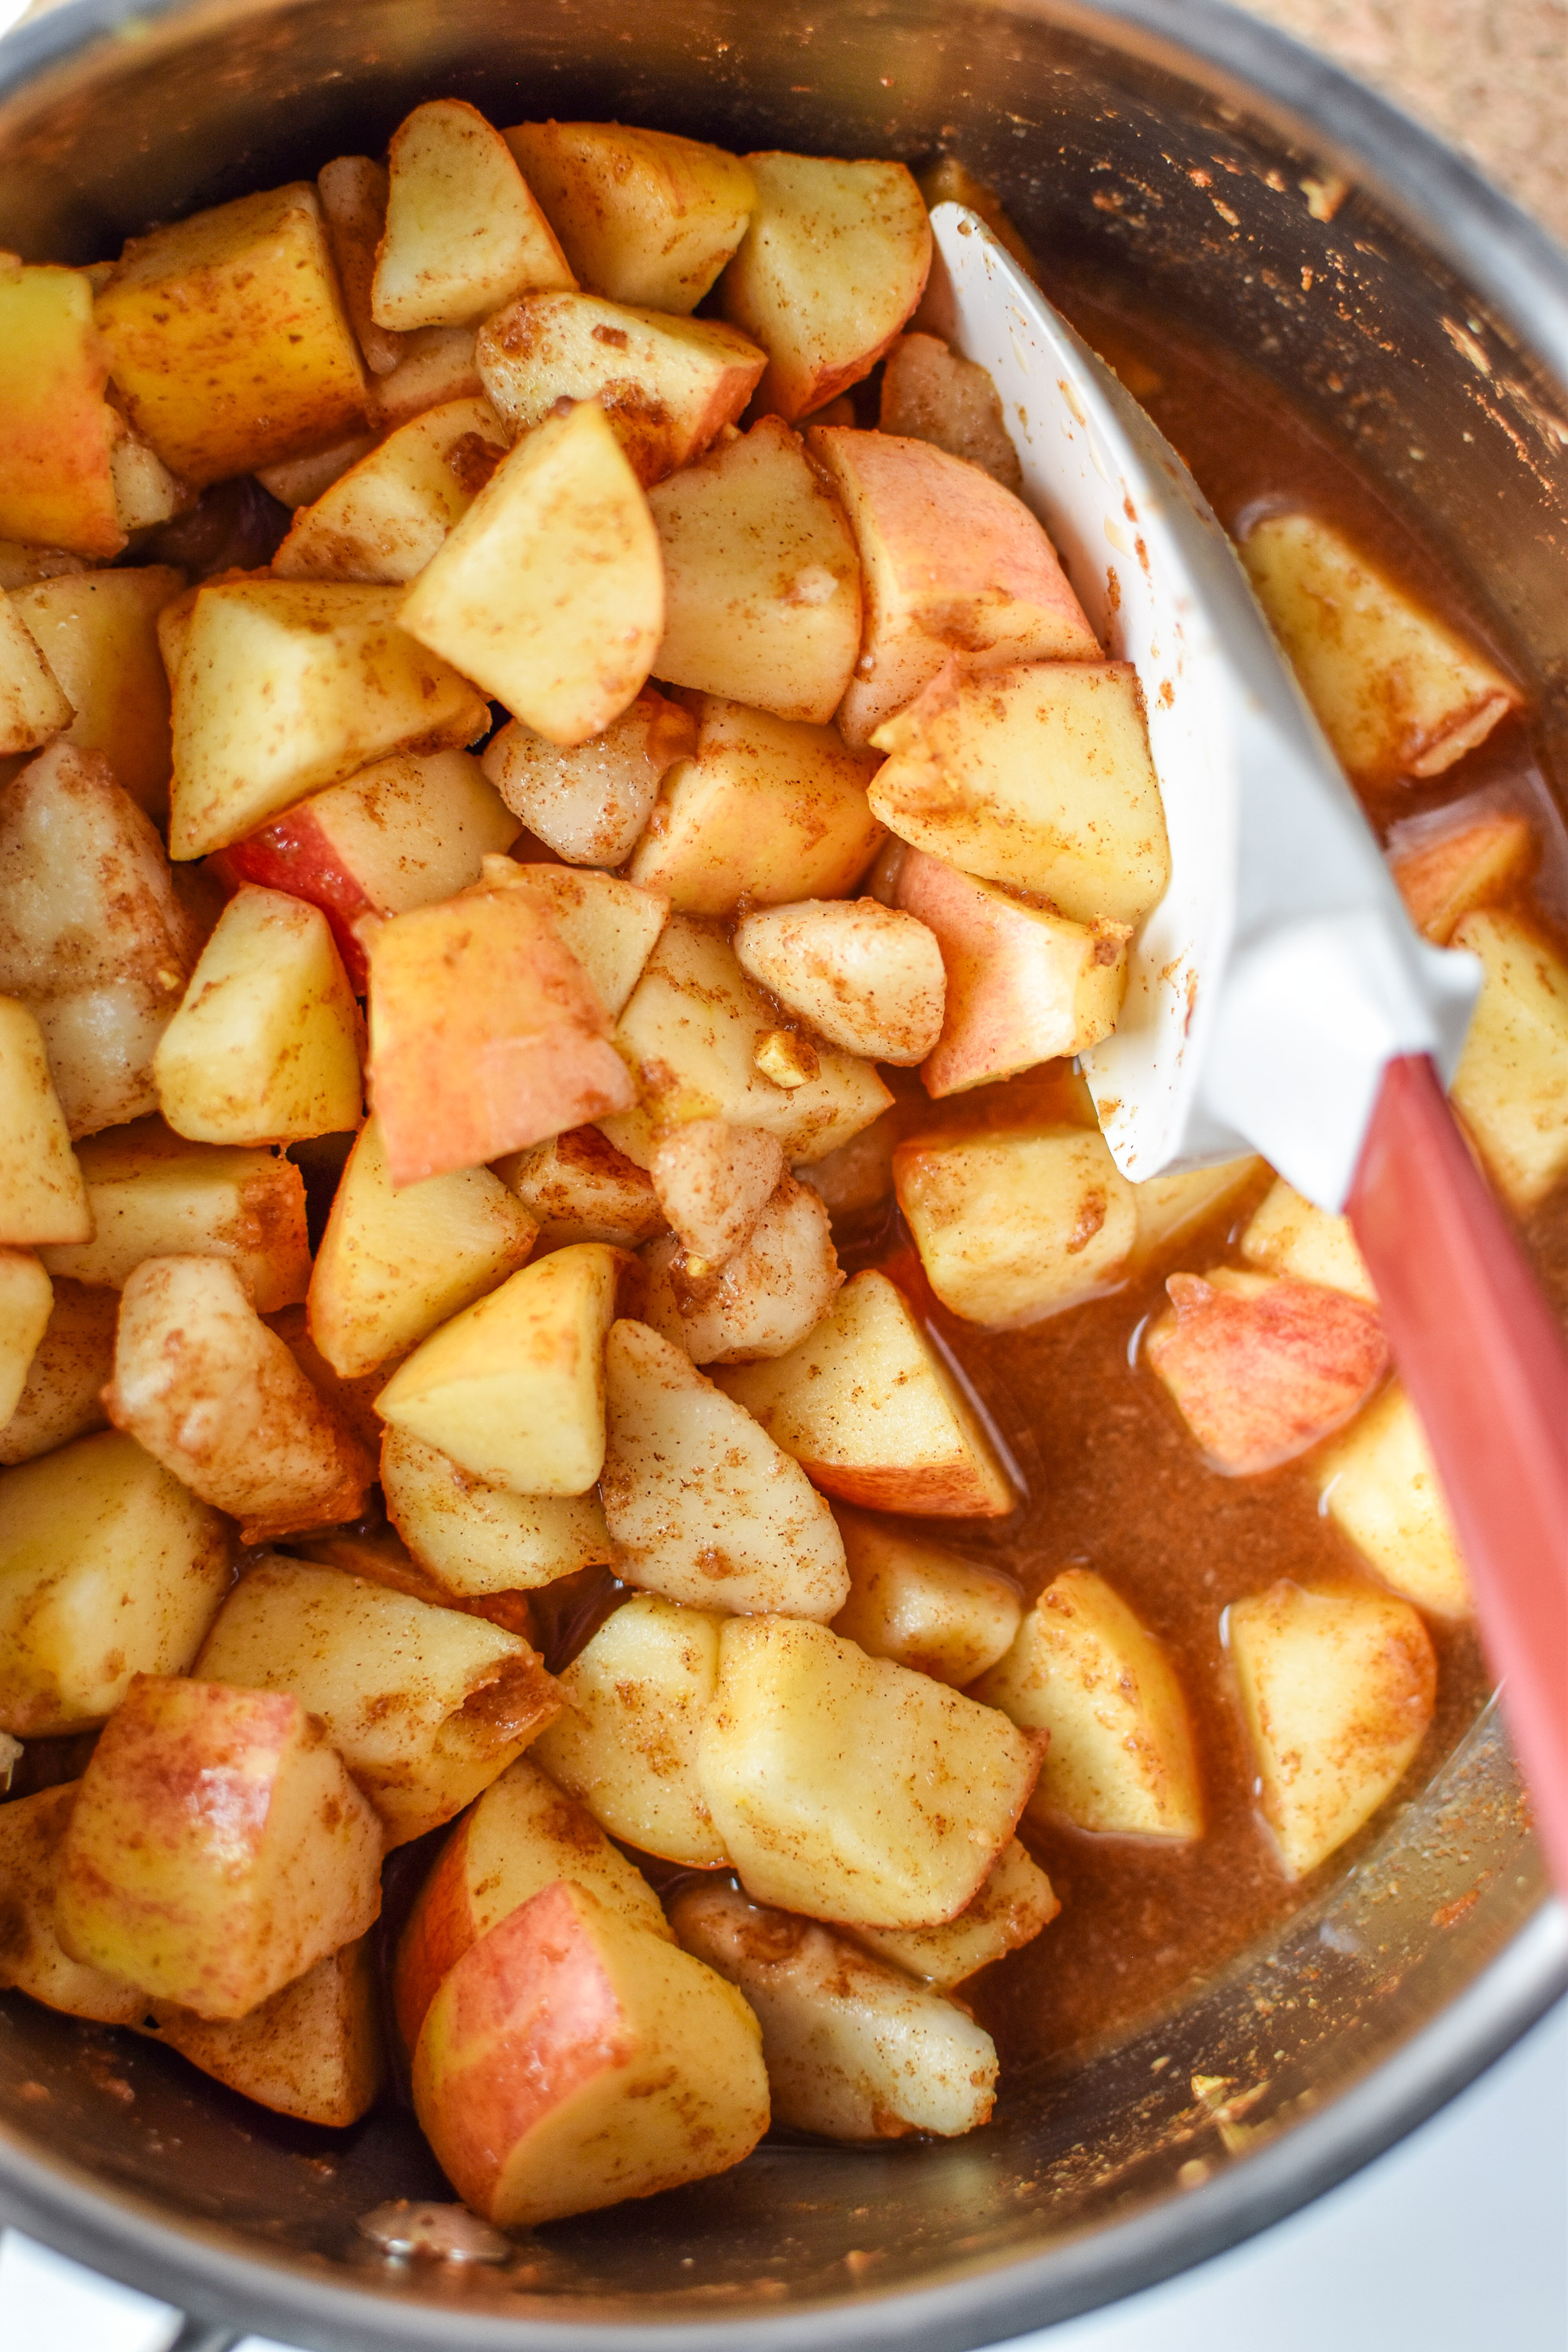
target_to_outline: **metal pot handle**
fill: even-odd
[[[226,2323],[184,2317],[165,2352],[229,2352],[241,2340],[239,2332]]]

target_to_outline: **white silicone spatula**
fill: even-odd
[[[1320,1207],[1348,1213],[1373,1281],[1394,1358],[1431,1444],[1471,1573],[1483,1634],[1505,1685],[1504,1706],[1558,1884],[1568,1889],[1568,1350],[1447,1108],[1446,1095],[1479,985],[1473,958],[1431,946],[1414,931],[1366,821],[1270,634],[1233,548],[1185,467],[1149,419],[973,214],[946,203],[931,215],[937,253],[920,321],[991,373],[1022,465],[1025,498],[1047,528],[1103,645],[1139,673],[1171,841],[1172,885],[1138,939],[1121,1023],[1083,1064],[1116,1163],[1133,1181],[1255,1149]]]

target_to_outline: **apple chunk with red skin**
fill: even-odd
[[[1214,1466],[1237,1476],[1256,1474],[1294,1458],[1348,1421],[1384,1376],[1388,1365],[1388,1348],[1375,1307],[1342,1293],[1288,1279],[1218,1267],[1204,1276],[1176,1273],[1166,1282],[1173,1307],[1152,1326],[1145,1344],[1149,1361]]]
[[[442,2168],[469,2207],[501,2226],[531,2226],[708,2177],[742,2161],[767,2128],[770,2109],[759,2026],[741,1995],[697,1959],[613,1912],[581,1886],[559,1881],[521,1906],[470,1948],[448,1973],[427,2010],[414,2058],[413,2092],[417,2117]]]

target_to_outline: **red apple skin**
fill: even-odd
[[[1345,1294],[1291,1280],[1270,1281],[1261,1289],[1231,1288],[1189,1274],[1175,1274],[1166,1283],[1173,1307],[1151,1328],[1146,1343],[1148,1357],[1213,1465],[1230,1475],[1255,1475],[1296,1457],[1348,1421],[1383,1379],[1390,1358],[1377,1309]]]
[[[247,883],[287,893],[319,907],[326,917],[354,994],[363,996],[369,982],[366,953],[353,927],[359,917],[377,911],[363,887],[339,860],[334,845],[306,803],[207,860],[207,866],[231,891]]]
[[[394,2010],[398,2031],[406,2052],[414,2053],[426,2012],[444,1979],[479,1938],[468,1891],[467,1857],[470,1815],[462,1821],[448,1838],[410,1914],[397,1948],[393,1981]]]

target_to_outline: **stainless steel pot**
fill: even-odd
[[[1275,375],[1447,552],[1534,686],[1559,775],[1568,775],[1568,258],[1453,154],[1303,49],[1210,0],[670,0],[636,12],[599,0],[78,0],[0,48],[0,240],[33,258],[97,259],[151,222],[378,145],[418,97],[459,93],[494,116],[611,114],[752,145],[916,158],[945,145],[995,185],[1040,251],[1142,286],[1159,307]],[[870,2153],[779,2144],[720,2180],[542,2232],[502,2273],[389,2265],[356,2242],[355,2219],[385,2197],[445,2192],[411,2121],[385,2111],[346,2136],[288,2126],[206,2084],[157,2046],[125,2047],[12,1996],[0,2000],[0,2212],[42,2239],[198,2315],[317,2347],[448,2345],[456,2352],[586,2352],[653,2332],[668,2347],[973,2346],[1111,2300],[1209,2255],[1307,2201],[1412,2127],[1505,2049],[1568,1983],[1568,1917],[1548,1899],[1507,1747],[1490,1712],[1345,1880],[1131,2041],[1013,2078],[994,2126],[963,2143]]]

